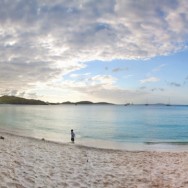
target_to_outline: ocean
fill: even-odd
[[[70,143],[70,130],[74,129],[76,136],[76,144],[79,144],[94,147],[117,149],[136,150],[147,150],[149,149],[164,150],[188,148],[188,106],[179,106],[147,105],[131,105],[127,106],[119,105],[43,105],[0,105],[0,131],[37,138],[44,138],[47,140],[66,143]]]

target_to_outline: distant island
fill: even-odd
[[[11,104],[28,105],[114,105],[129,106],[136,105],[141,106],[139,105],[152,106],[175,106],[171,104],[158,103],[148,104],[133,104],[132,102],[130,103],[121,104],[117,104],[105,102],[94,102],[88,101],[70,102],[71,101],[63,102],[59,102],[55,103],[49,102],[45,102],[41,100],[29,99],[24,98],[20,97],[12,96],[5,95],[0,97],[0,104]],[[176,104],[176,106],[188,106],[188,105],[184,104],[185,105],[180,105]]]
[[[66,101],[68,102],[64,102],[60,104],[67,104],[80,105],[84,104],[85,105],[93,105],[91,104],[100,105],[116,105],[112,103],[103,102],[99,102],[95,103],[90,101],[83,101],[72,103],[74,102]]]
[[[0,98],[0,104],[20,104],[35,105],[47,105],[47,103],[43,101],[39,100],[30,99],[20,98],[22,97],[8,96],[3,96],[1,97]]]
[[[66,101],[68,102],[56,103],[52,103],[41,101],[42,100],[29,99],[13,96],[3,96],[1,97],[0,98],[0,104],[18,104],[25,105],[23,104],[28,105],[94,105],[92,104],[99,105],[114,105],[113,103],[101,102],[94,103],[90,101],[86,101],[72,102]]]

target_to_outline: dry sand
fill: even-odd
[[[37,188],[41,187],[50,188],[62,188],[66,187],[75,188],[83,187],[102,188],[106,187],[119,188],[134,188],[138,187],[147,188],[157,187],[161,188],[166,187],[170,188],[171,187],[175,188],[182,187],[188,188],[188,152],[163,152],[145,151],[141,152],[113,150],[96,149],[87,147],[78,146],[75,144],[61,144],[29,138],[22,137],[1,133],[0,135],[5,137],[5,139],[0,141],[0,188],[28,188],[32,187]]]

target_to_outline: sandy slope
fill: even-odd
[[[181,187],[188,187],[188,152],[132,152],[113,150],[106,150],[83,147],[72,144],[59,144],[50,142],[4,134],[0,134],[5,137],[5,140],[0,140],[0,188],[6,188],[37,187],[61,188],[66,187],[89,187],[98,188],[109,187],[116,188],[125,187],[129,188],[138,187],[148,188],[153,187],[172,187],[176,188]]]

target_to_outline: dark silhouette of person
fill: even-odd
[[[72,128],[71,133],[71,140],[73,144],[75,140],[75,134]]]

